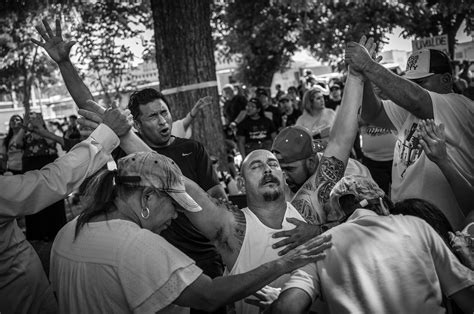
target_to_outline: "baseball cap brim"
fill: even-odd
[[[190,212],[198,212],[202,210],[202,209],[194,200],[190,195],[183,191],[184,192],[167,192],[178,204],[186,210]]]
[[[433,75],[436,73],[431,73],[412,71],[408,71],[402,76],[405,78],[411,80],[415,80],[425,78]]]

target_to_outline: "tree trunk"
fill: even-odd
[[[28,122],[30,111],[30,104],[31,94],[32,74],[28,73],[28,70],[25,66],[24,71],[24,78],[22,90],[23,98],[24,116],[26,121],[27,120]]]
[[[156,53],[156,58],[159,71],[160,89],[163,90],[195,84],[216,81],[214,53],[214,47],[212,39],[210,22],[211,12],[209,0],[151,0],[154,22]],[[213,97],[214,102],[199,114],[193,124],[193,138],[200,142],[205,146],[209,153],[218,156],[222,164],[226,164],[226,157],[217,86],[197,88],[186,91],[170,93],[166,96],[170,103],[171,111],[174,121],[183,118],[191,109],[199,98],[209,95]]]

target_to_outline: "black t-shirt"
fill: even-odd
[[[295,125],[297,120],[300,115],[301,117],[302,112],[301,111],[297,109],[293,109],[293,112],[289,115],[287,115],[287,120],[286,124],[287,128],[289,126]]]
[[[235,95],[232,99],[225,102],[224,107],[224,113],[229,123],[233,122],[237,117],[241,111],[246,109],[247,101],[247,100],[244,96],[240,95]]]
[[[276,129],[280,128],[281,126],[281,114],[278,108],[272,105],[269,105],[268,107],[264,109],[264,115],[272,121]]]
[[[80,132],[76,126],[70,125],[64,134],[64,138],[71,139],[80,139],[81,137],[81,136]]]
[[[184,176],[194,181],[205,191],[216,185],[220,184],[216,174],[212,167],[212,163],[207,152],[202,144],[196,141],[189,139],[185,139],[176,137],[173,143],[168,146],[160,148],[151,148],[157,152],[172,159],[180,168]],[[218,255],[216,248],[191,222],[184,214],[179,212],[177,218],[173,220],[170,226],[160,234],[164,238],[197,262],[199,267],[199,260],[207,259]],[[113,155],[118,158],[125,156],[123,150],[119,155]]]
[[[237,136],[245,136],[245,149],[247,154],[252,151],[256,149],[271,149],[272,139],[271,134],[276,132],[276,128],[272,121],[266,117],[260,117],[259,119],[255,120],[247,116],[237,127]]]
[[[341,100],[333,100],[328,97],[325,102],[325,107],[328,108],[335,110],[341,103],[342,99],[341,97]]]
[[[271,133],[276,132],[275,126],[271,120],[266,117],[260,117],[259,119],[255,120],[247,116],[242,122],[238,124],[237,129],[237,135],[241,136],[245,136],[245,143],[262,141],[267,140],[271,140]]]

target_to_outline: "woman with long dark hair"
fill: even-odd
[[[14,174],[19,174],[23,173],[23,163],[22,163],[24,143],[24,136],[25,134],[23,126],[23,118],[19,115],[15,115],[17,114],[11,116],[9,123],[9,129],[7,135],[4,140],[3,145],[4,143],[7,159],[6,170]]]

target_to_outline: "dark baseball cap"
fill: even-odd
[[[305,128],[300,126],[290,126],[281,130],[274,140],[271,150],[275,155],[280,163],[289,163],[308,158],[316,152],[316,146],[309,131]]]
[[[448,56],[443,52],[439,50],[431,49],[422,49],[412,53],[407,62],[406,71],[404,77],[408,79],[413,80],[419,79],[431,76],[435,74],[442,74],[447,73],[452,74],[451,62]]]

